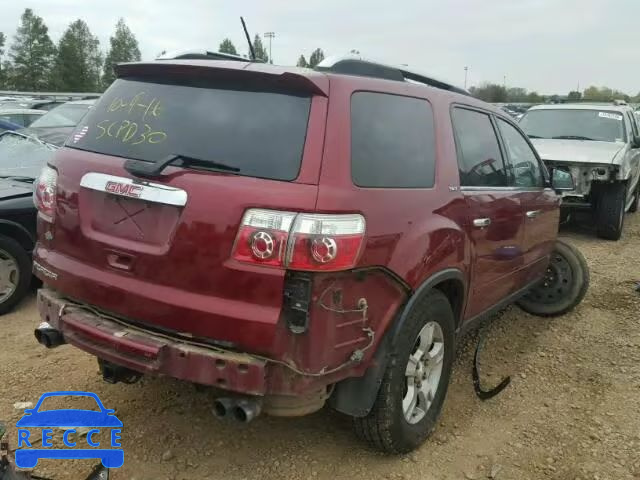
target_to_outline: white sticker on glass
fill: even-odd
[[[605,118],[620,121],[624,118],[621,114],[617,114],[605,112],[599,112],[598,116],[602,118]]]

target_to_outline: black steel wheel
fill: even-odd
[[[581,302],[587,292],[589,284],[589,270],[586,260],[579,250],[565,242],[558,240],[552,254],[544,277],[523,297],[517,303],[522,309],[529,313],[540,316],[556,316],[561,315],[571,310]]]

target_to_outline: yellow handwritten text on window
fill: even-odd
[[[145,99],[146,92],[139,92],[130,99],[125,99],[121,97],[117,97],[111,102],[107,108],[107,112],[111,113],[114,112],[124,111],[127,117],[131,118],[138,115],[142,114],[142,121],[146,121],[148,116],[159,117],[162,109],[161,102],[158,98],[154,97],[149,100]]]
[[[120,142],[125,144],[138,145],[143,143],[156,144],[163,142],[168,138],[166,132],[154,130],[148,123],[140,124],[129,120],[115,121],[106,119],[100,122],[95,126],[101,131],[95,139],[100,139],[104,137],[109,137]]]

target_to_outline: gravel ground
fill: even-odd
[[[248,426],[219,422],[210,414],[210,396],[178,381],[147,378],[135,385],[107,385],[98,377],[96,359],[70,346],[48,351],[36,345],[31,331],[38,321],[33,297],[14,313],[0,319],[4,327],[0,333],[0,417],[12,427],[22,414],[12,406],[17,401],[36,401],[42,392],[62,389],[95,391],[126,425],[123,431],[125,466],[113,472],[112,479],[163,479],[202,478],[221,479],[421,479],[613,479],[618,480],[640,478],[640,293],[634,292],[634,283],[640,280],[640,215],[629,215],[624,238],[618,242],[599,241],[586,227],[569,226],[561,234],[581,249],[590,263],[592,286],[583,304],[567,316],[551,320],[535,318],[512,306],[489,325],[481,370],[484,384],[497,384],[504,375],[512,376],[512,384],[496,398],[482,402],[475,397],[470,376],[475,335],[468,337],[461,348],[442,418],[434,436],[414,454],[399,457],[383,456],[358,443],[351,432],[349,419],[327,409],[299,420],[261,417]],[[93,461],[40,461],[35,473],[57,479],[81,479],[89,471]],[[16,428],[10,428],[10,442],[17,446]]]

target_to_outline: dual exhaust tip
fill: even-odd
[[[236,398],[224,397],[222,398],[217,398],[213,404],[213,415],[220,419],[230,419],[242,423],[249,423],[261,413],[261,405],[260,400],[248,398]]]

